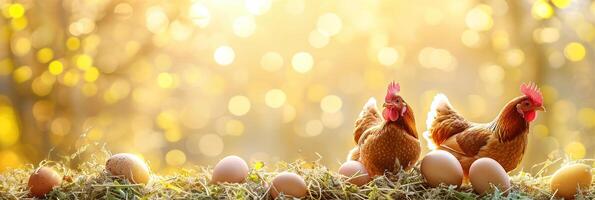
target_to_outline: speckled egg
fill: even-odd
[[[423,176],[428,184],[432,187],[436,187],[443,183],[447,185],[451,185],[460,186],[462,183],[464,175],[462,167],[457,158],[448,152],[441,150],[437,150],[429,153],[422,159],[420,169]]]
[[[133,183],[140,183],[145,184],[150,181],[150,172],[149,168],[145,162],[140,158],[134,154],[124,153],[120,153],[112,156],[107,160],[106,165],[106,170],[112,175],[117,176],[121,176]]]
[[[298,198],[302,198],[307,195],[308,191],[306,183],[302,177],[294,173],[288,172],[280,172],[272,181],[270,191],[273,198],[277,198],[281,192],[285,195],[294,197]]]
[[[233,156],[228,156],[219,161],[214,167],[212,176],[211,183],[221,183],[225,182],[230,183],[241,183],[245,181],[249,174],[249,168],[246,162],[241,158],[237,156],[231,155]]]
[[[508,190],[511,186],[510,179],[508,175],[502,166],[496,161],[490,158],[480,158],[473,162],[470,167],[469,172],[469,179],[475,192],[482,194],[489,192],[491,188],[491,184],[495,185],[500,191],[504,191]]]
[[[369,182],[371,179],[368,174],[368,173],[363,164],[357,161],[347,161],[340,166],[339,171],[340,174],[346,176],[348,182],[359,186],[363,185]]]
[[[563,167],[554,173],[552,177],[551,182],[550,189],[557,197],[561,197],[567,199],[573,199],[579,188],[583,191],[588,190],[591,185],[592,180],[591,167],[587,165],[583,164],[575,164]]]
[[[30,177],[28,182],[28,186],[31,194],[36,197],[43,197],[47,194],[52,191],[54,187],[61,185],[62,180],[61,176],[55,171],[51,168],[47,167],[40,167],[33,172]]]

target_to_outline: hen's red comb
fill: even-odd
[[[525,95],[529,97],[533,102],[539,105],[542,105],[543,101],[542,93],[541,93],[539,89],[535,83],[523,83],[520,88],[521,92]]]
[[[399,93],[400,91],[400,86],[399,84],[394,82],[393,80],[391,83],[389,83],[387,91],[388,94],[394,94],[392,95]]]

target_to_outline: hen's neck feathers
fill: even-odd
[[[414,137],[414,138],[418,138],[415,122],[415,120],[412,109],[408,104],[407,107],[406,111],[403,116],[399,117],[400,118],[396,121],[385,121],[384,124],[384,128],[397,128],[405,130],[406,133]]]
[[[520,96],[514,99],[509,102],[501,111],[494,121],[490,122],[490,127],[498,137],[501,142],[506,142],[511,140],[527,132],[529,124],[517,110],[515,106],[527,97]]]

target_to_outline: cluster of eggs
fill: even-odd
[[[458,160],[451,154],[445,151],[438,150],[429,153],[422,159],[421,163],[420,170],[427,183],[432,187],[436,187],[442,184],[449,185],[462,186],[464,175],[464,171]],[[480,158],[473,162],[469,168],[468,175],[473,190],[479,194],[484,194],[490,190],[492,185],[496,186],[501,191],[506,191],[511,187],[510,178],[502,166],[496,161],[490,158]]]
[[[240,157],[231,155],[224,158],[217,163],[213,169],[213,173],[211,179],[211,183],[215,184],[224,183],[243,183],[249,175],[249,168],[246,162]],[[301,198],[307,196],[308,189],[305,180],[300,176],[291,172],[281,172],[273,178],[269,187],[269,190],[273,198],[277,198],[281,193],[287,196],[291,196],[297,198]]]
[[[451,154],[445,151],[438,150],[429,153],[422,159],[420,170],[428,185],[435,188],[441,184],[461,186],[463,182],[464,172],[458,160]],[[507,191],[511,186],[509,176],[499,163],[490,158],[480,158],[471,164],[468,174],[471,185],[477,193],[484,194],[490,190],[492,185],[496,186],[501,191]],[[572,199],[579,190],[586,190],[590,187],[592,180],[591,167],[584,164],[575,164],[563,167],[552,175],[550,186],[552,191],[556,196],[568,199]],[[143,160],[133,154],[122,153],[111,156],[106,163],[106,171],[112,175],[123,177],[131,182],[139,184],[147,184],[151,179],[149,167]],[[250,170],[247,164],[241,157],[231,155],[224,158],[215,165],[211,179],[211,184],[230,183],[243,183],[249,175]],[[275,176],[267,186],[273,198],[277,198],[281,194],[298,198],[304,198],[308,192],[308,187],[303,177],[291,172],[281,172]],[[35,197],[43,197],[56,187],[62,184],[62,177],[50,167],[44,166],[37,169],[31,174],[28,184],[31,195]],[[357,161],[347,161],[340,166],[339,172],[348,183],[360,186],[372,181],[363,164]]]
[[[462,167],[456,157],[445,151],[437,150],[427,154],[421,161],[420,170],[428,185],[435,188],[441,184],[449,185],[462,186],[464,174]],[[490,191],[492,185],[496,186],[500,191],[506,191],[510,189],[511,185],[510,178],[502,166],[496,161],[490,158],[480,158],[473,162],[469,168],[468,177],[471,185],[474,191],[480,194],[484,194]],[[592,180],[591,167],[584,164],[574,164],[562,168],[552,175],[550,183],[550,189],[555,196],[567,199],[572,199],[579,190],[585,190],[589,188]]]
[[[151,180],[150,169],[146,163],[140,158],[133,154],[125,153],[120,153],[112,156],[108,159],[105,166],[106,170],[110,175],[121,177],[133,183],[140,184],[148,184]],[[249,168],[246,162],[242,158],[232,155],[224,158],[217,163],[214,168],[211,179],[211,184],[230,183],[243,183],[249,175]],[[281,194],[297,198],[302,198],[307,195],[308,189],[305,180],[300,176],[291,172],[281,172],[273,178],[269,185],[271,195],[275,198]],[[43,197],[52,191],[54,187],[59,187],[62,183],[62,178],[56,171],[49,167],[44,166],[37,169],[31,174],[28,185],[31,195],[35,197]]]

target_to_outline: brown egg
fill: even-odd
[[[140,158],[135,155],[127,153],[120,153],[112,156],[107,160],[106,165],[106,170],[112,175],[117,176],[121,176],[133,183],[140,183],[145,184],[150,181],[150,171],[146,163]]]
[[[363,164],[357,161],[347,161],[341,165],[339,169],[339,173],[347,177],[348,177],[347,181],[358,186],[364,185],[364,184],[368,183],[371,179],[369,176],[367,171],[363,165]]]
[[[60,185],[62,181],[62,179],[58,173],[51,168],[47,167],[40,167],[33,172],[30,177],[28,182],[28,186],[32,195],[36,197],[43,197],[47,194],[53,190],[53,188]]]
[[[552,177],[550,186],[551,190],[557,197],[561,197],[567,199],[573,199],[577,191],[577,187],[584,191],[588,190],[591,184],[592,180],[591,167],[587,165],[583,164],[574,164],[567,166],[563,167],[554,173]]]
[[[489,192],[491,188],[491,184],[495,185],[501,192],[505,191],[509,189],[511,185],[509,176],[501,165],[496,161],[490,158],[480,158],[472,163],[469,170],[469,179],[471,183],[473,188],[477,193],[482,194]]]
[[[282,172],[277,175],[272,181],[270,190],[273,198],[277,198],[280,193],[290,196],[298,198],[302,198],[306,196],[308,191],[306,183],[302,177],[294,173],[288,172]]]
[[[219,161],[215,166],[213,172],[212,176],[211,183],[221,183],[225,182],[230,183],[241,183],[245,181],[248,176],[249,172],[249,168],[246,162],[241,158],[237,156],[231,155],[233,156],[228,156]]]
[[[436,187],[443,183],[447,185],[454,185],[458,187],[462,184],[464,174],[462,167],[458,160],[453,155],[448,152],[441,150],[437,150],[429,153],[422,159],[420,168],[421,172],[425,179],[428,184],[432,187]]]

